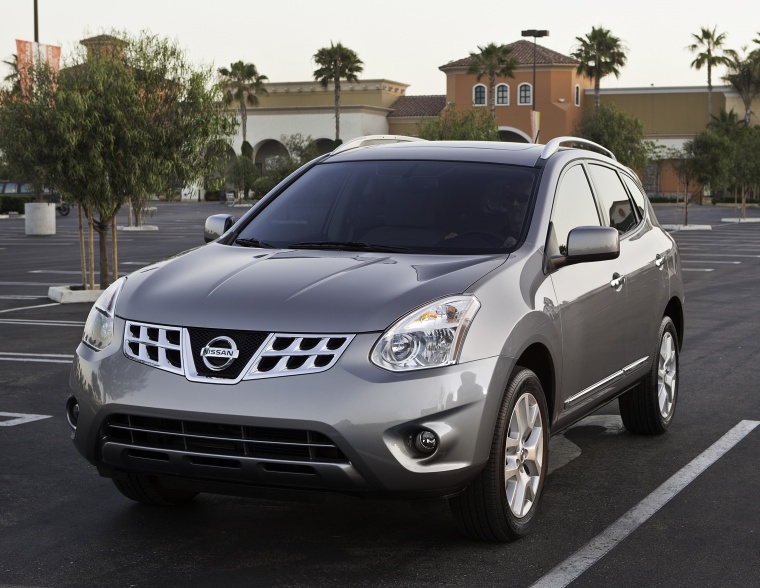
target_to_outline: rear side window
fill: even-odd
[[[582,165],[575,165],[565,172],[560,182],[555,199],[552,214],[552,221],[561,254],[565,255],[567,251],[567,236],[572,229],[582,226],[600,226],[600,222],[592,191]]]
[[[645,202],[645,197],[637,183],[625,174],[622,175],[623,179],[629,190],[632,196],[636,206],[639,211],[639,217],[644,218]]]
[[[597,192],[606,224],[617,229],[622,235],[637,225],[637,220],[627,193],[616,171],[605,166],[590,164],[589,168],[592,180]]]

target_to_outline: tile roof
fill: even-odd
[[[578,65],[579,61],[573,58],[549,49],[536,43],[536,65]],[[519,66],[532,66],[533,62],[533,42],[522,39],[506,45],[512,49],[511,57],[517,61]],[[459,67],[468,67],[474,58],[471,55],[465,58],[453,61],[439,67],[439,69],[444,70],[448,68]]]
[[[412,95],[412,96],[400,96],[390,107],[393,111],[387,116],[392,117],[436,116],[446,107],[446,95]]]

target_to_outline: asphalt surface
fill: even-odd
[[[633,436],[622,430],[615,402],[551,442],[552,473],[547,477],[539,523],[532,535],[514,544],[498,545],[469,541],[457,533],[445,508],[422,508],[403,503],[330,497],[322,503],[288,503],[207,495],[200,496],[192,506],[172,509],[142,507],[127,500],[73,449],[63,407],[68,394],[69,365],[90,306],[86,304],[58,305],[46,298],[49,285],[75,283],[80,279],[76,213],[59,219],[55,237],[26,237],[21,219],[0,220],[0,586],[198,586],[529,586],[533,584],[585,586],[750,586],[760,584],[757,568],[760,549],[760,428],[750,429],[760,418],[760,404],[755,373],[758,357],[760,262],[760,224],[721,223],[735,213],[731,208],[694,206],[689,209],[689,222],[712,225],[712,231],[675,231],[681,249],[687,293],[685,342],[681,357],[679,403],[671,431],[657,438]],[[201,244],[204,217],[222,212],[243,212],[215,204],[158,203],[157,214],[146,222],[159,226],[158,232],[119,232],[120,269],[124,272]],[[657,216],[665,223],[681,223],[683,211],[657,205]],[[724,450],[716,453],[709,448],[717,442]]]

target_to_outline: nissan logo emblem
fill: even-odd
[[[228,367],[238,357],[239,352],[235,343],[231,338],[225,336],[221,336],[212,340],[202,349],[200,354],[203,361],[207,368],[213,371],[221,371]]]

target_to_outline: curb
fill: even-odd
[[[139,226],[117,226],[117,230],[126,231],[157,231],[159,230],[158,226],[154,225],[143,225]]]
[[[55,286],[48,289],[48,298],[54,301],[62,304],[73,303],[94,303],[104,290],[72,290],[70,286]]]
[[[760,218],[739,218],[733,217],[731,218],[722,218],[720,222],[729,223],[760,223]]]

